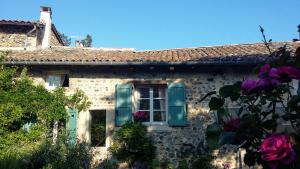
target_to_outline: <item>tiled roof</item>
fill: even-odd
[[[88,65],[132,65],[147,64],[151,65],[160,64],[197,64],[201,65],[210,64],[253,64],[261,62],[270,54],[264,44],[260,43],[255,44],[248,44],[230,45],[206,47],[185,48],[179,49],[156,50],[148,51],[120,50],[106,50],[98,48],[63,47],[54,47],[49,49],[25,51],[27,50],[12,51],[7,58],[7,62],[15,64],[55,64]],[[272,48],[274,49],[285,44],[293,51],[300,46],[300,42],[283,42],[279,43],[273,43]]]
[[[42,22],[38,21],[32,21],[16,20],[7,20],[4,19],[0,20],[0,25],[12,25],[29,26],[37,25],[40,26],[44,26],[44,24]],[[60,43],[64,45],[64,43],[59,33],[54,24],[52,24],[52,30],[59,42]]]

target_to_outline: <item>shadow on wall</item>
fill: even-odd
[[[186,169],[198,169],[200,165],[204,169],[209,169],[214,168],[212,161],[216,158],[212,155],[212,151],[208,149],[205,137],[205,130],[207,125],[212,119],[212,115],[207,113],[207,108],[205,107],[198,108],[199,112],[191,111],[193,113],[188,113],[189,124],[185,127],[155,126],[148,126],[148,132],[152,139],[156,148],[156,158],[153,162],[153,167],[157,169],[171,168]],[[116,161],[106,154],[105,159],[97,158],[95,153],[94,165],[97,168],[105,168],[105,166],[113,167],[117,165]],[[113,130],[108,130],[107,136],[113,134],[114,126],[108,126],[106,127]],[[100,99],[112,98],[116,97],[114,93],[110,96],[104,96]],[[115,111],[110,109],[105,111],[115,113]],[[126,165],[120,164],[121,168],[126,168]],[[188,100],[187,98],[187,103],[190,104]]]

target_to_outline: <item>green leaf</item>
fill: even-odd
[[[226,114],[227,116],[227,113],[224,108],[221,108],[217,110],[218,123],[219,123],[223,122],[223,118]]]
[[[222,130],[220,125],[216,123],[214,123],[209,125],[208,124],[206,131],[206,136],[207,136],[206,140],[209,148],[211,149],[215,149],[219,148],[219,143],[218,145],[219,137],[220,132],[221,134],[221,130]]]
[[[221,96],[225,98],[229,97],[233,91],[233,85],[224,85],[226,86],[221,87],[219,91],[220,96]]]
[[[216,91],[212,91],[208,93],[202,98],[201,98],[199,102],[201,102],[207,98],[208,97],[212,95],[216,94]]]
[[[209,124],[207,127],[206,131],[207,135],[219,135],[219,134],[222,130],[220,125],[216,123],[211,123],[213,124]]]
[[[223,106],[224,102],[224,100],[222,98],[212,97],[209,103],[209,108],[212,110],[217,110]]]
[[[240,92],[241,82],[239,81],[234,84],[232,85],[226,85],[220,88],[219,93],[221,97],[225,98],[230,97],[230,98],[232,101],[236,101],[240,96]]]

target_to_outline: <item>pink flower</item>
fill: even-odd
[[[256,88],[257,88],[261,90],[272,90],[272,89],[280,84],[278,80],[274,79],[269,80],[271,79],[262,78],[264,79],[260,79],[257,81]]]
[[[292,80],[290,79],[295,79],[300,80],[300,70],[297,69],[293,67],[289,66],[284,66],[276,68],[271,68],[270,73],[269,71],[269,76],[272,78],[279,80],[281,82],[289,82]]]
[[[133,115],[134,121],[139,122],[147,121],[149,116],[148,115],[147,113],[142,111],[137,111],[139,112],[135,112]]]
[[[228,162],[226,162],[222,164],[223,168],[224,169],[229,169],[231,165],[230,164],[232,163]]]
[[[258,75],[259,78],[264,78],[268,77],[268,74],[271,68],[269,64],[266,64],[261,67],[259,72]]]
[[[225,122],[223,127],[224,129],[224,131],[237,131],[240,125],[240,123],[241,119],[238,117],[234,118],[231,118],[229,121]]]
[[[252,93],[256,87],[256,83],[258,83],[254,80],[253,80],[247,79],[249,80],[246,80],[242,83],[241,88],[243,94],[247,95]]]
[[[280,84],[280,83],[277,79],[273,79],[263,78],[262,79],[256,80],[245,80],[242,84],[241,88],[242,90],[242,94],[247,95],[248,95],[256,91],[270,91]]]
[[[280,164],[288,165],[290,164],[295,160],[296,156],[288,139],[288,135],[282,134],[274,134],[264,140],[260,146],[259,150],[261,154],[261,158],[265,161],[266,161],[270,168],[272,169],[276,169],[279,163]]]

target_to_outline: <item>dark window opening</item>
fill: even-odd
[[[62,82],[62,87],[69,87],[69,75],[67,74],[63,75],[62,74],[63,84]]]
[[[91,115],[91,146],[97,147],[104,146],[105,146],[106,134],[106,110],[92,110],[90,111]]]

